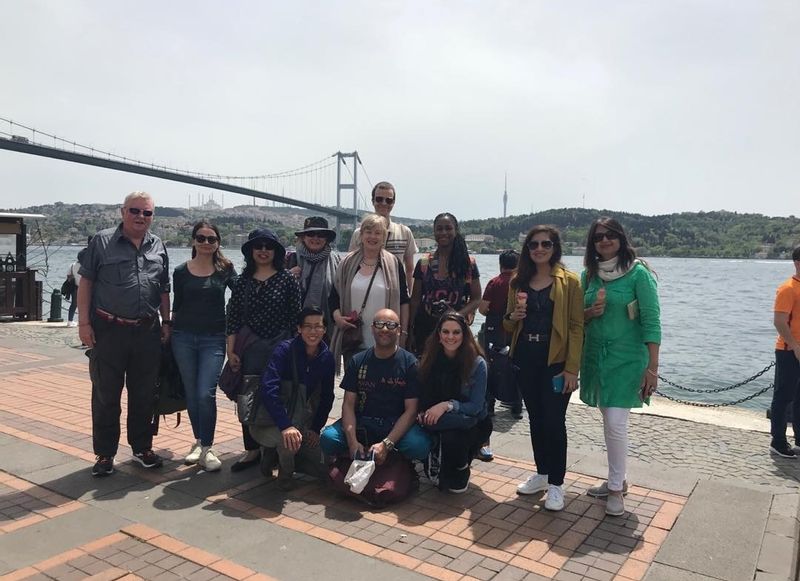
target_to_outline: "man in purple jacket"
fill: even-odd
[[[325,425],[334,401],[334,356],[322,339],[326,330],[322,309],[312,306],[302,309],[298,316],[298,335],[293,339],[282,342],[275,349],[261,378],[260,399],[274,422],[274,426],[250,426],[251,435],[263,446],[261,468],[265,476],[271,476],[276,456],[279,464],[278,480],[282,488],[290,488],[297,459],[298,470],[319,477],[324,466],[319,445],[320,432]],[[305,396],[294,404],[281,399],[281,384],[294,381],[305,387]]]

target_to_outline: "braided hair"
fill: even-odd
[[[444,212],[437,215],[434,220],[434,231],[437,220],[448,219],[453,222],[455,229],[455,236],[453,241],[452,248],[448,263],[448,274],[458,280],[465,280],[471,268],[471,264],[467,245],[464,237],[461,233],[457,218],[448,212]]]

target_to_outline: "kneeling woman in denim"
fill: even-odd
[[[440,489],[456,493],[466,492],[469,483],[471,462],[484,442],[488,440],[492,430],[492,424],[486,409],[487,366],[480,349],[464,317],[455,311],[443,315],[438,322],[433,333],[427,340],[419,369],[419,377],[421,386],[419,423],[434,434],[438,435],[441,448],[439,482]]]
[[[175,269],[173,275],[173,289],[174,293],[172,347],[185,387],[188,413],[196,440],[185,460],[188,465],[197,463],[207,471],[219,470],[222,464],[211,448],[214,438],[217,411],[216,402],[216,387],[225,356],[225,288],[231,286],[236,274],[231,262],[220,252],[220,236],[217,227],[207,222],[202,221],[195,224],[192,231],[192,258]]]

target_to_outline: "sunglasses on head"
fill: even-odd
[[[620,235],[615,232],[611,231],[607,231],[605,232],[595,233],[592,237],[593,243],[598,243],[602,242],[604,238],[610,241],[617,240],[620,238]]]
[[[381,196],[375,196],[374,198],[374,202],[378,204],[381,204],[392,205],[395,203],[395,199]]]
[[[373,321],[372,326],[377,329],[383,329],[385,328],[391,331],[396,329],[401,326],[399,322],[392,321],[388,321],[376,320],[378,321]]]
[[[540,241],[534,240],[530,240],[527,244],[528,250],[537,250],[540,246],[546,250],[552,249],[554,245],[553,241],[549,240]]]
[[[154,213],[152,210],[141,210],[140,208],[130,207],[127,209],[130,214],[137,216],[141,214],[145,217],[152,217]]]
[[[202,243],[215,244],[219,241],[219,237],[213,235],[209,236],[199,234],[195,235],[195,239],[198,243]]]

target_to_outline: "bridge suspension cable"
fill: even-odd
[[[270,201],[274,204],[305,208],[321,214],[344,218],[352,217],[352,213],[334,203],[332,194],[336,191],[333,179],[334,167],[337,163],[336,154],[296,168],[279,172],[240,176],[177,169],[153,162],[149,163],[101,149],[79,143],[4,117],[0,117],[0,149],[35,155],[190,184],[214,190],[229,191],[238,194]],[[266,190],[268,185],[275,188],[271,191]],[[3,124],[8,124],[7,131]],[[264,189],[258,190],[260,184]]]
[[[168,171],[209,179],[230,181],[269,179],[290,177],[309,174],[335,164],[334,160],[327,156],[309,164],[296,168],[279,172],[243,176],[218,174],[170,167],[165,165],[148,162],[110,152],[102,149],[72,141],[0,116],[0,122],[9,123],[9,132],[0,131],[0,133],[8,138],[19,137],[14,132],[14,126],[30,132],[32,136],[31,143],[38,143],[36,139],[37,134],[53,140],[54,145],[59,144],[71,146],[74,152],[78,149],[91,152],[92,155],[101,155],[111,159],[117,159],[125,162],[162,169]]]

